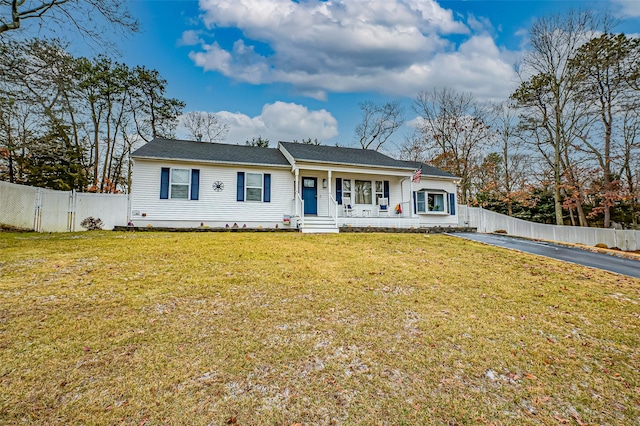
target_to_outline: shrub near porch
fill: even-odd
[[[0,423],[273,424],[466,424],[633,423],[640,414],[639,280],[438,235],[341,234],[335,235],[198,233],[194,234],[93,232],[80,234],[50,235],[0,233],[0,381]]]

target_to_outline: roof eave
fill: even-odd
[[[327,164],[331,165],[348,166],[356,167],[373,168],[390,169],[401,170],[405,170],[411,172],[413,171],[413,168],[402,167],[388,166],[368,164],[362,164],[342,162],[337,162],[317,160],[310,159],[298,158],[294,157],[296,162],[311,163]]]
[[[460,178],[453,176],[432,175],[423,174],[422,173],[421,178],[432,178],[437,179],[456,180],[460,180]]]
[[[291,167],[290,164],[257,163],[234,161],[207,160],[201,159],[180,158],[166,157],[161,157],[138,155],[132,155],[132,158],[146,159],[151,160],[171,161],[178,162],[194,162],[211,164],[230,165],[260,166],[261,167],[270,167],[287,169]]]

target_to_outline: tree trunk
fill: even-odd
[[[568,208],[570,218],[571,226],[576,226],[573,210],[575,210],[571,207]]]
[[[589,225],[583,208],[581,202],[577,202],[576,208],[578,215],[579,223],[581,227],[588,227]]]
[[[555,148],[554,171],[554,206],[556,221],[556,225],[564,225],[563,214],[562,209],[561,184],[560,161],[560,150],[557,141]]]

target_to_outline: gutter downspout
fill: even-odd
[[[413,197],[412,191],[411,178],[407,177],[403,178],[402,178],[400,182],[401,186],[401,192],[404,192],[402,191],[403,183],[408,180],[409,180],[410,184],[409,191],[408,209],[409,208],[410,215],[409,217],[413,218],[412,201],[412,195]],[[405,201],[403,200],[403,196],[401,196],[401,208],[405,208],[403,205]]]

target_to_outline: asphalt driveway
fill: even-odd
[[[502,235],[474,233],[456,233],[451,235],[492,245],[548,257],[555,259],[587,266],[633,277],[640,278],[640,261],[620,257],[602,253],[597,253],[577,248],[569,247],[546,242],[536,241]]]

